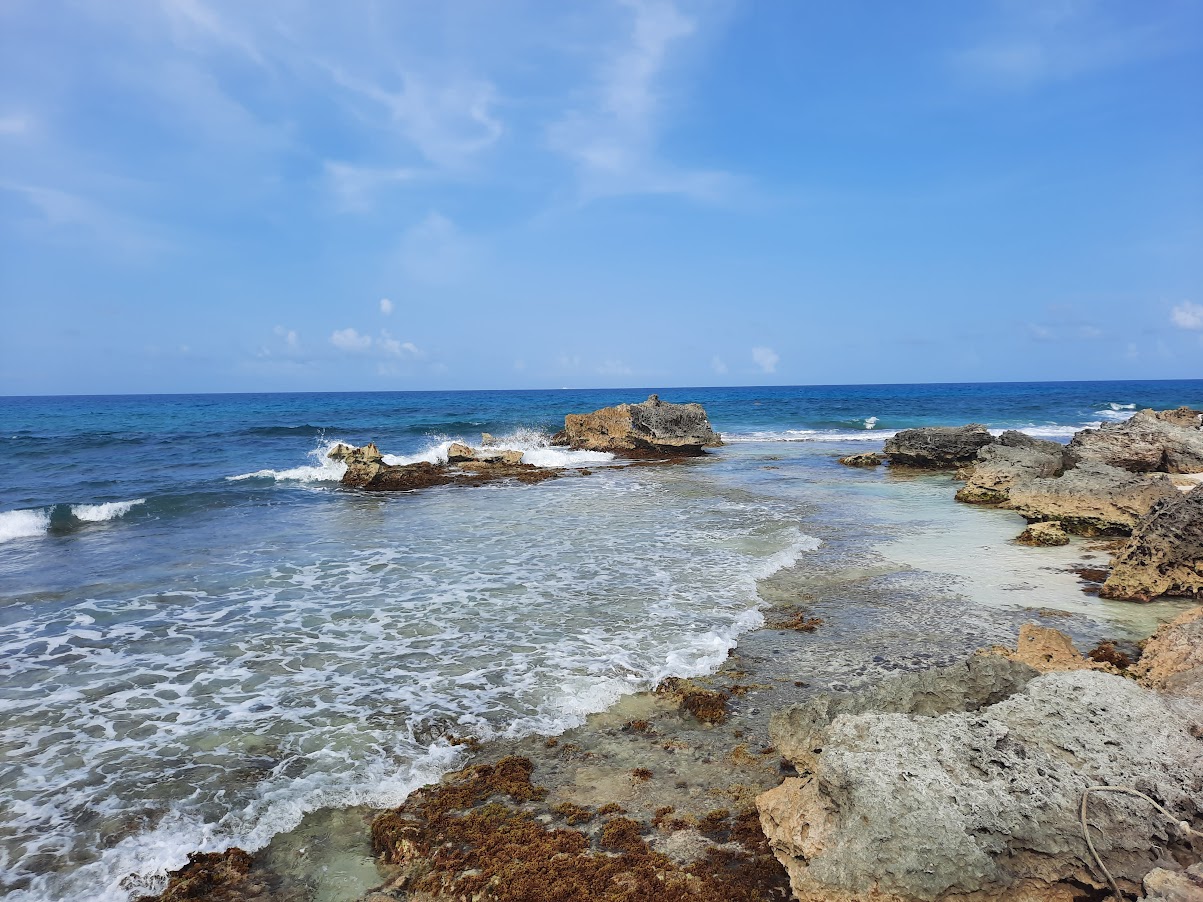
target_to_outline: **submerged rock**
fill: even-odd
[[[1008,488],[1008,499],[1004,506],[1016,511],[1030,521],[1056,521],[1068,532],[1087,536],[1110,535],[1129,535],[1136,524],[1160,499],[1181,497],[1180,493],[1165,475],[1136,474],[1103,464],[1085,463],[1057,478],[1033,478],[1017,480]]]
[[[362,447],[347,450],[348,446],[338,446],[327,455],[344,461],[347,468],[341,480],[344,486],[375,491],[405,491],[452,484],[475,485],[502,479],[512,479],[527,484],[561,476],[561,471],[521,463],[521,452],[502,451],[482,453],[456,442],[449,451],[449,461],[458,461],[447,465],[424,462],[401,465],[391,465],[384,462],[382,454],[373,442]]]
[[[1092,785],[1138,786],[1178,816],[1199,825],[1203,806],[1203,743],[1190,732],[1190,720],[1162,696],[1120,676],[1085,670],[1039,674],[1025,665],[999,658],[979,657],[951,668],[890,678],[866,693],[818,700],[775,716],[772,727],[773,741],[803,774],[758,797],[762,826],[779,860],[788,869],[795,898],[804,902],[912,902],[945,899],[1008,902],[1099,897],[1105,886],[1082,840],[1078,809],[1083,789]],[[1189,848],[1176,829],[1135,798],[1108,793],[1094,798],[1091,811],[1092,837],[1101,856],[1126,892],[1135,893],[1146,873]]]
[[[1200,411],[1182,407],[1168,411],[1141,410],[1122,423],[1106,424],[1098,429],[1087,429],[1076,434],[1067,447],[1067,454],[1073,463],[1097,462],[1134,472],[1157,472],[1181,474],[1203,473],[1203,429]]]
[[[956,494],[956,500],[968,503],[1000,504],[1008,500],[1010,487],[1019,480],[1060,476],[1064,469],[1063,455],[1064,447],[1056,442],[1036,439],[1016,431],[1006,431],[994,442],[980,448],[973,463],[965,468],[966,484]]]
[[[891,465],[928,469],[953,469],[974,461],[980,449],[994,442],[994,438],[984,425],[970,424],[962,427],[925,427],[901,431],[886,441],[883,450]]]
[[[712,429],[703,406],[697,403],[679,404],[661,401],[657,395],[651,395],[646,402],[607,407],[588,414],[571,414],[566,416],[564,429],[553,438],[553,444],[567,445],[575,449],[608,452],[630,457],[655,455],[692,456],[704,453],[704,448],[722,446],[721,436]]]
[[[1069,543],[1069,536],[1057,522],[1037,522],[1031,524],[1014,540],[1020,544],[1039,547],[1048,547],[1063,546]]]
[[[864,452],[845,456],[838,459],[838,462],[846,466],[862,468],[870,468],[879,466],[884,460],[883,455],[876,452]]]
[[[1112,570],[1101,591],[1103,597],[1146,602],[1160,595],[1203,596],[1203,488],[1197,488],[1185,494],[1178,493],[1157,502],[1136,526],[1130,539],[1114,560]]]

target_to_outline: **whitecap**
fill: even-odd
[[[29,509],[0,512],[0,543],[20,538],[27,538],[44,534],[48,530],[50,523],[50,512],[46,509]]]
[[[723,433],[723,442],[730,443],[773,442],[848,442],[869,441],[878,442],[896,435],[896,431],[886,430],[880,431],[868,427],[858,432],[811,429],[794,429],[779,431],[768,430],[745,433]]]
[[[864,420],[864,428],[867,430],[871,430],[875,428],[878,422],[878,418],[874,416],[870,416]]]
[[[310,451],[307,456],[312,460],[312,464],[280,470],[264,469],[249,473],[226,477],[227,481],[241,481],[260,478],[281,481],[295,481],[304,483],[323,482],[339,482],[346,471],[346,465],[343,461],[329,459],[328,454],[336,445],[349,443],[338,441],[326,441]]]
[[[95,504],[79,504],[71,506],[71,513],[77,519],[84,522],[102,522],[119,518],[123,516],[136,506],[144,504],[146,499],[137,499],[133,500],[101,503]]]

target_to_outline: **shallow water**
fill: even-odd
[[[1023,525],[1015,515],[954,504],[948,477],[899,477],[837,466],[839,452],[877,447],[891,427],[978,419],[996,428],[1033,424],[1054,435],[1125,403],[1200,403],[1199,382],[1030,389],[931,387],[663,392],[667,400],[701,399],[733,444],[701,459],[670,466],[622,466],[595,455],[570,458],[544,444],[555,415],[625,399],[622,393],[467,393],[439,396],[255,396],[227,398],[0,400],[0,420],[15,481],[0,497],[0,755],[0,885],[12,899],[126,899],[197,849],[260,848],[315,809],[394,804],[459,760],[440,734],[499,736],[559,732],[664,676],[698,674],[717,668],[738,637],[761,623],[760,605],[809,593],[832,628],[791,666],[813,670],[824,688],[872,679],[914,650],[916,665],[1005,638],[1030,608],[1067,611],[1081,635],[1142,635],[1177,605],[1131,606],[1086,596],[1068,567],[1083,562],[1088,548],[1020,549],[1008,543]],[[476,441],[479,429],[501,434],[538,464],[574,465],[568,476],[535,486],[498,484],[383,497],[340,489],[339,468],[320,453],[334,440],[375,440],[400,460],[435,459],[453,437]],[[361,885],[369,868],[352,857],[343,890]]]

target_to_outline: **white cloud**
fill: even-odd
[[[324,170],[341,212],[365,212],[372,209],[379,195],[390,186],[412,181],[422,175],[418,170],[407,168],[374,168],[327,160],[324,164]]]
[[[290,350],[297,350],[299,347],[299,336],[296,331],[277,325],[274,330],[275,334],[284,339],[285,343]]]
[[[779,362],[779,355],[769,347],[756,347],[752,349],[751,355],[755,363],[763,373],[774,373]]]
[[[1186,300],[1172,309],[1171,314],[1171,319],[1174,325],[1181,329],[1192,330],[1203,329],[1203,306]]]
[[[403,342],[393,338],[389,332],[382,330],[375,343],[378,349],[391,356],[400,357],[408,356],[413,357],[419,357],[424,356],[422,351],[412,342]]]
[[[344,351],[358,353],[366,352],[371,348],[373,341],[371,336],[358,333],[354,328],[348,328],[334,331],[331,335],[330,342],[337,348]]]
[[[722,375],[728,373],[728,367],[726,363],[723,359],[716,355],[711,359],[711,369],[716,373]]]
[[[392,301],[386,297],[379,300],[379,305],[382,315],[388,316],[393,312],[394,306]]]

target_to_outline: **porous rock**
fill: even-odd
[[[1197,607],[1183,613],[1172,621],[1160,625],[1152,637],[1147,640],[1140,659],[1132,668],[1132,672],[1142,684],[1155,688],[1163,689],[1178,681],[1176,677],[1194,672],[1193,676],[1203,680],[1203,607]]]
[[[461,463],[453,465],[423,462],[401,465],[388,465],[376,445],[370,443],[362,447],[340,452],[340,457],[347,466],[341,481],[344,486],[375,491],[407,491],[451,484],[476,485],[502,479],[512,479],[520,482],[531,483],[558,477],[562,471],[521,463],[521,452],[500,452],[479,457],[470,447],[460,445],[469,455],[458,452],[454,458]]]
[[[628,457],[651,456],[694,456],[704,453],[704,448],[722,446],[721,436],[713,430],[703,407],[696,403],[680,404],[661,401],[654,393],[645,402],[607,407],[588,414],[570,414],[566,416],[564,429],[553,437],[553,444],[570,446],[575,449],[609,452]]]
[[[885,458],[880,454],[876,452],[867,452],[849,455],[839,458],[838,462],[846,466],[862,468],[870,468],[879,466]]]
[[[1142,902],[1203,902],[1203,861],[1180,871],[1157,868],[1145,876],[1143,883],[1145,894]]]
[[[448,448],[447,453],[447,463],[460,463],[475,459],[475,452],[471,447],[459,442],[452,442]]]
[[[1082,789],[1097,784],[1136,786],[1198,827],[1203,803],[1203,742],[1190,734],[1186,718],[1158,695],[1120,676],[1086,670],[1038,674],[1023,664],[983,656],[943,670],[896,676],[863,695],[810,704],[775,717],[770,731],[775,744],[803,774],[758,797],[762,826],[790,878],[794,897],[801,902],[910,902],[957,899],[966,902],[1029,902],[1100,897],[1105,884],[1090,862],[1077,817]],[[1164,862],[1167,851],[1188,851],[1174,827],[1158,818],[1139,800],[1110,793],[1093,799],[1091,813],[1095,845],[1124,890],[1132,894],[1149,871]]]
[[[1068,544],[1070,540],[1068,535],[1057,522],[1037,522],[1029,525],[1016,539],[1016,543],[1038,547],[1049,547],[1062,546]]]
[[[1099,428],[1084,430],[1076,434],[1067,447],[1067,455],[1076,464],[1094,461],[1134,472],[1203,473],[1203,430],[1200,411],[1182,407],[1175,410],[1156,411],[1149,409],[1139,411],[1125,422],[1105,424]]]
[[[1077,649],[1070,638],[1058,630],[1028,622],[1021,627],[1015,650],[997,646],[988,652],[1029,666],[1041,673],[1081,670],[1098,670],[1113,673],[1118,672],[1112,664],[1093,660],[1082,655]]]
[[[883,450],[891,465],[925,469],[950,469],[966,465],[975,460],[980,449],[994,442],[994,438],[984,425],[970,424],[962,427],[926,427],[904,430],[886,440]]]
[[[1178,493],[1157,502],[1137,524],[1130,539],[1115,557],[1111,573],[1101,589],[1103,597],[1145,602],[1161,595],[1203,596],[1203,488],[1196,488],[1186,494]]]
[[[1030,521],[1056,521],[1068,532],[1087,536],[1110,535],[1129,535],[1136,524],[1158,500],[1182,495],[1165,476],[1160,474],[1136,474],[1103,464],[1090,462],[1082,464],[1059,477],[1018,479],[1008,488],[1008,499],[1003,506],[1015,510]]]
[[[1018,480],[1060,476],[1064,469],[1063,455],[1064,447],[1056,442],[1036,439],[1016,431],[1006,431],[994,442],[980,448],[973,463],[961,474],[967,479],[966,483],[956,494],[956,499],[963,502],[997,504],[1008,501],[1010,487]]]

